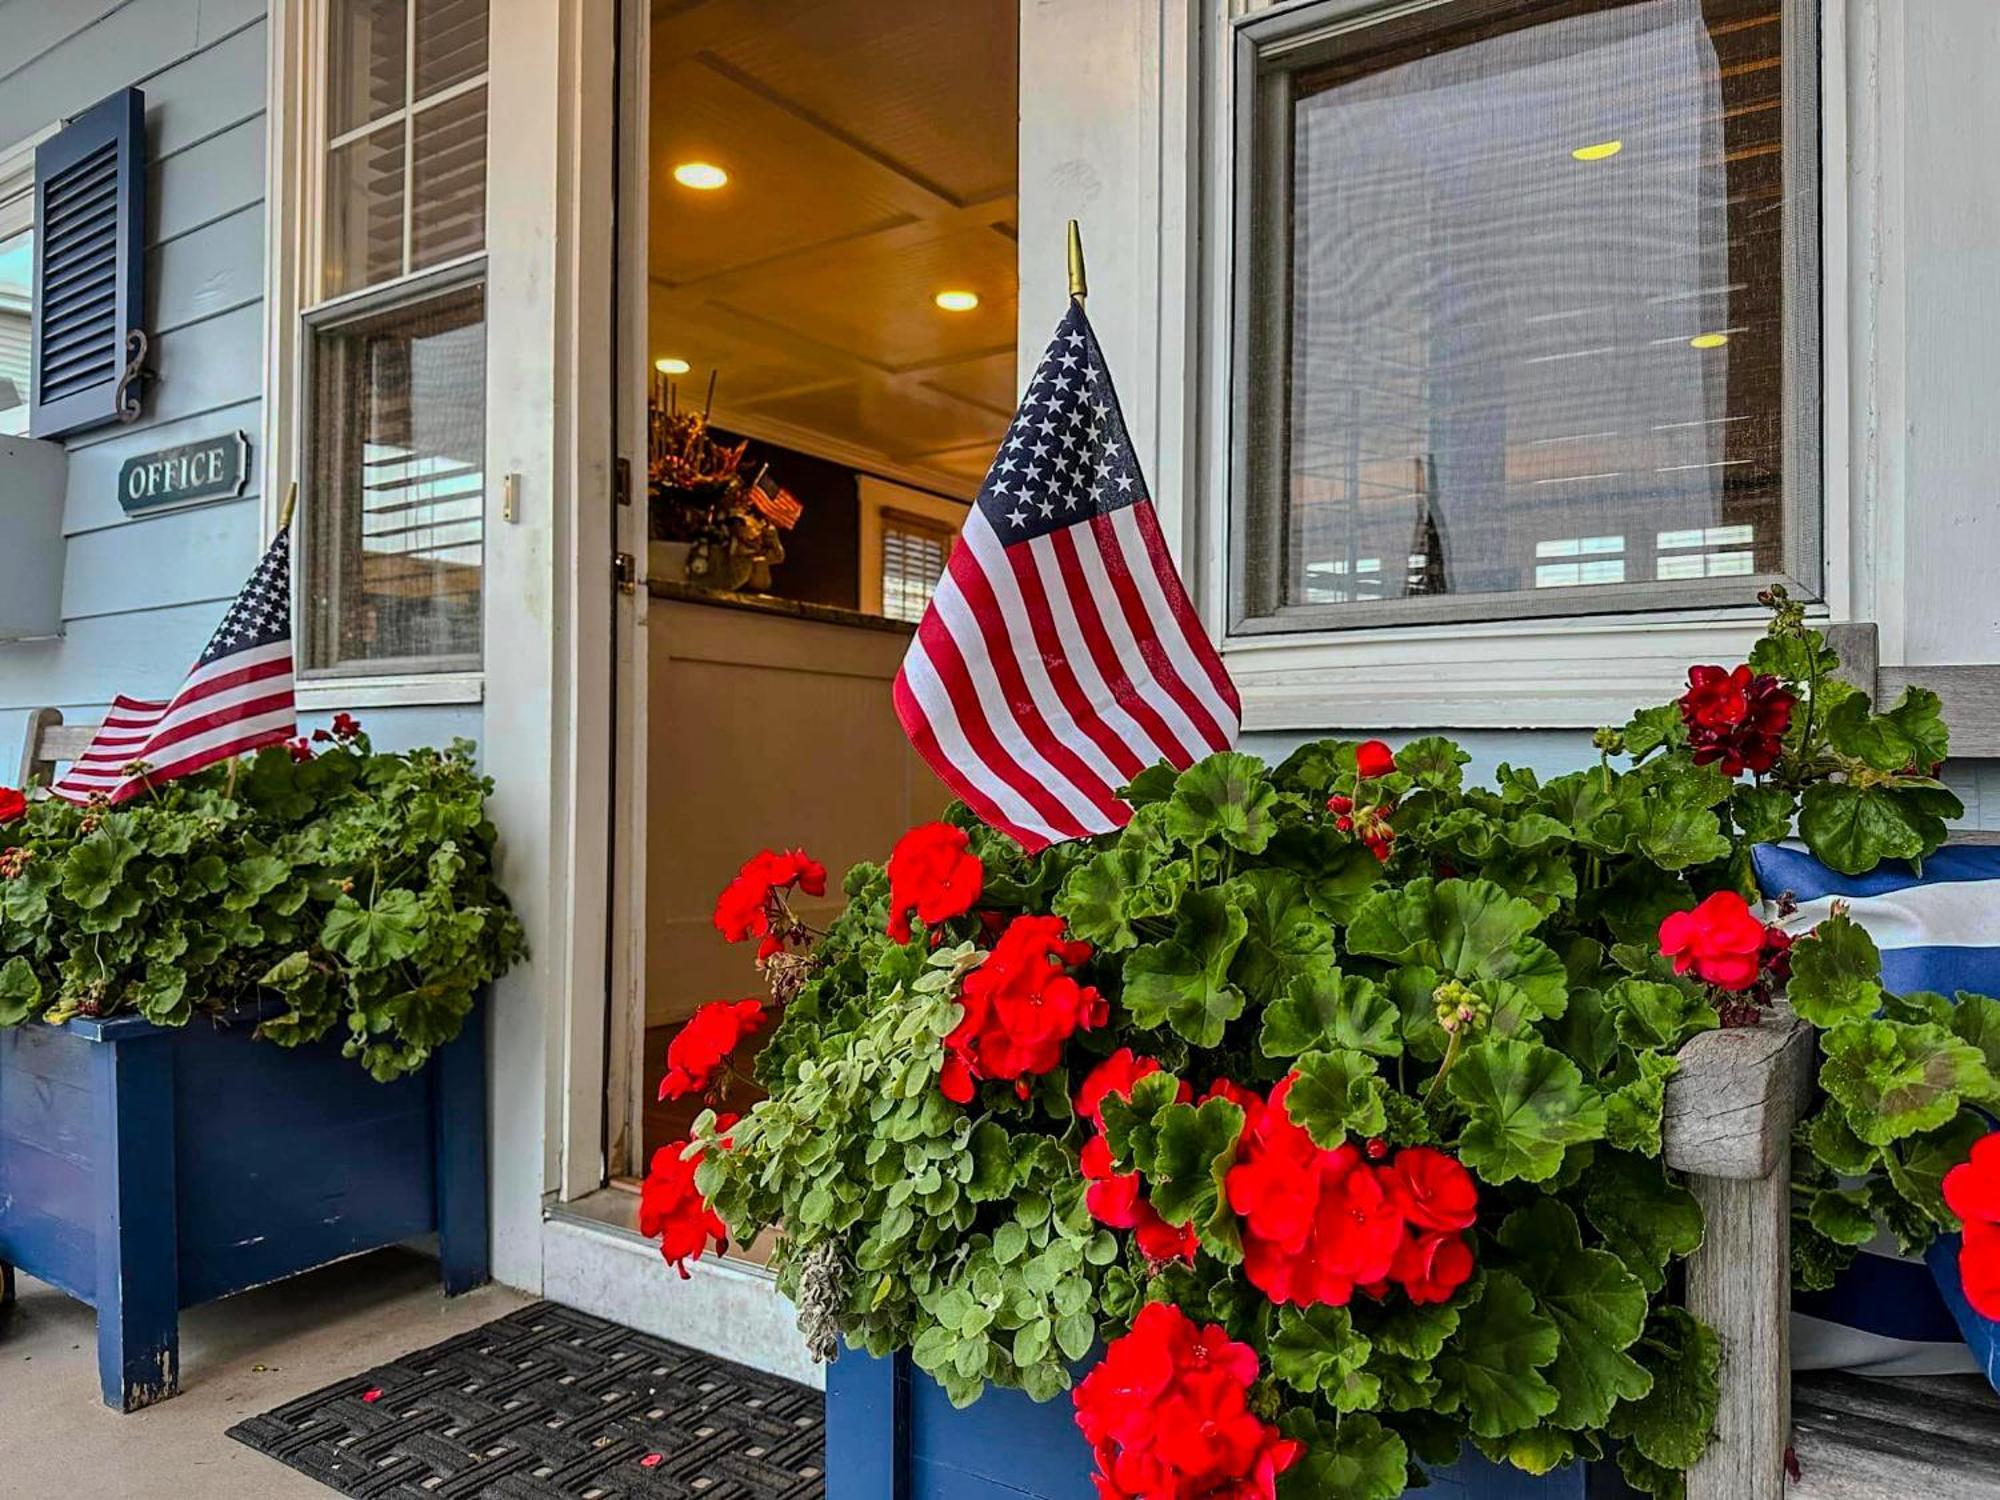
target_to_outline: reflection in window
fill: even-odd
[[[1475,29],[1309,67],[1291,76],[1289,302],[1281,521],[1262,544],[1280,547],[1275,606],[1708,578],[1781,569],[1783,176],[1780,8],[1763,0],[1574,0],[1539,22],[1481,20]],[[1360,560],[1408,558],[1363,585]]]
[[[484,488],[485,349],[482,290],[476,287],[359,320],[314,331],[311,413],[316,439],[307,557],[310,667],[380,670],[386,665],[477,665],[479,656]]]
[[[0,435],[19,436],[28,433],[30,409],[33,252],[34,237],[32,229],[0,241]]]

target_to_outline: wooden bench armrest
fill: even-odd
[[[1719,1029],[1695,1037],[1679,1052],[1680,1068],[1667,1085],[1663,1126],[1663,1157],[1684,1174],[1704,1213],[1704,1241],[1686,1265],[1686,1304],[1689,1312],[1715,1330],[1721,1343],[1720,1402],[1714,1440],[1688,1474],[1686,1500],[1783,1500],[1785,1452],[1791,1440],[1789,1335],[1790,1315],[1790,1136],[1811,1097],[1816,1049],[1812,1028],[1780,1004],[1755,1027]]]

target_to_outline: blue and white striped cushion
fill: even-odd
[[[1824,919],[1833,900],[1845,900],[1882,952],[1884,986],[1896,994],[1924,990],[1951,996],[1960,991],[2000,996],[2000,846],[1955,846],[1941,850],[1925,861],[1920,875],[1904,862],[1886,863],[1864,876],[1843,876],[1826,868],[1798,844],[1760,846],[1752,851],[1757,881],[1769,900],[1789,891],[1800,908],[1781,925],[1798,935]],[[1844,1369],[1879,1375],[1985,1372],[1995,1359],[1995,1327],[1966,1309],[1955,1285],[1955,1256],[1902,1257],[1886,1234],[1866,1247],[1830,1291],[1794,1297],[1793,1362],[1796,1369]],[[1949,1298],[1941,1292],[1933,1271],[1951,1280]]]

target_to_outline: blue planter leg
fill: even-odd
[[[91,1049],[100,1156],[96,1280],[99,1378],[105,1404],[127,1412],[173,1396],[178,1390],[178,1276],[172,1051],[158,1035],[98,1044]]]
[[[907,1353],[875,1359],[858,1349],[843,1346],[837,1359],[827,1366],[826,1500],[914,1500],[909,1481],[910,1414],[910,1369]]]
[[[446,1295],[454,1296],[485,1284],[490,1278],[489,1219],[486,1144],[486,1084],[483,1016],[476,1006],[459,1037],[437,1051],[432,1060],[435,1157],[436,1220],[438,1227],[442,1279]]]

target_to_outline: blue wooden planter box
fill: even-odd
[[[15,1266],[96,1308],[100,1379],[106,1404],[129,1411],[164,1399],[178,1390],[178,1310],[436,1230],[447,1294],[468,1290],[489,1278],[483,1038],[476,1010],[464,1033],[414,1076],[380,1085],[330,1043],[291,1050],[253,1039],[255,1014],[221,1026],[202,1018],[169,1031],[130,1017],[0,1029],[0,1301],[12,1295]]]
[[[1076,1427],[1069,1399],[1037,1404],[1018,1391],[991,1388],[968,1409],[954,1409],[939,1386],[912,1366],[906,1354],[879,1360],[847,1348],[826,1371],[827,1500],[1095,1500],[1093,1457]],[[1540,1478],[1495,1464],[1469,1449],[1460,1463],[1431,1472],[1431,1485],[1408,1494],[1428,1500],[1616,1500],[1630,1494],[1612,1465],[1570,1465]]]

